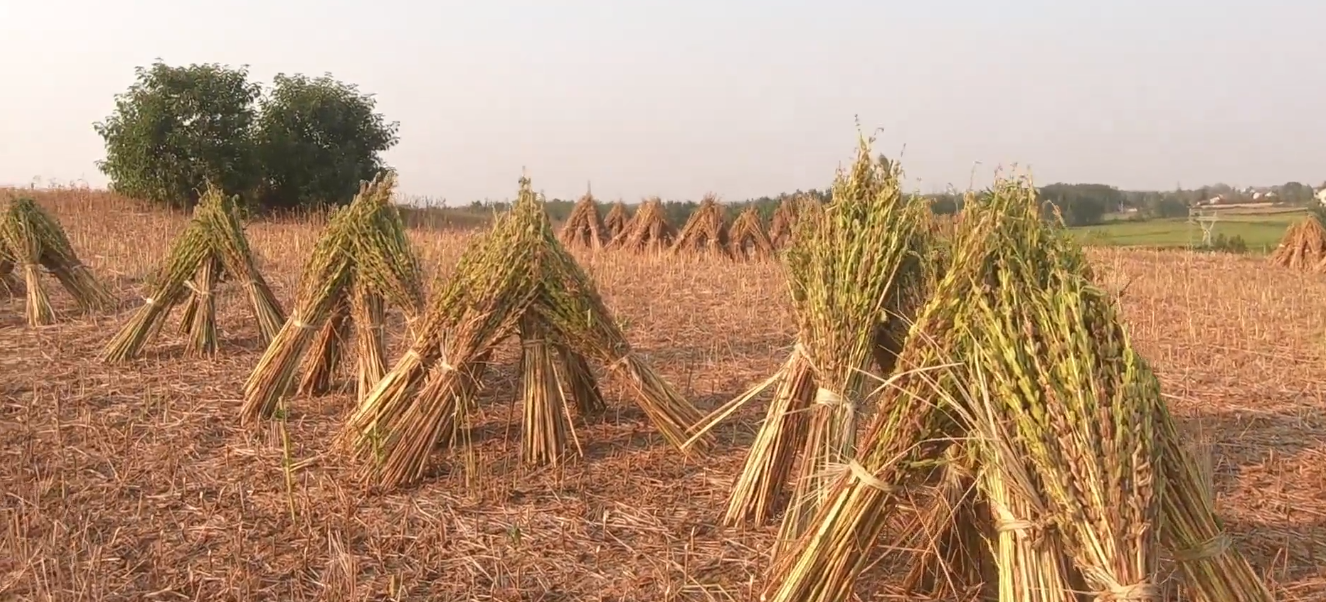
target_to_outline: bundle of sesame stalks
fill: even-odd
[[[675,238],[670,250],[674,254],[684,251],[701,252],[727,256],[730,252],[728,245],[728,232],[723,209],[715,195],[707,193]]]
[[[1324,271],[1326,260],[1326,229],[1316,215],[1309,216],[1290,226],[1285,232],[1280,242],[1270,258],[1273,264],[1293,269],[1307,271]]]
[[[1019,179],[998,181],[994,190],[966,209],[953,243],[951,261],[913,326],[857,458],[849,462],[809,530],[775,566],[766,599],[784,602],[846,600],[873,544],[907,495],[924,488],[935,465],[965,447],[977,486],[960,504],[985,508],[986,525],[926,526],[941,541],[965,541],[964,533],[987,533],[990,566],[966,575],[997,575],[989,585],[1001,602],[1103,600],[1159,600],[1160,543],[1170,546],[1192,588],[1206,600],[1271,600],[1263,584],[1223,537],[1191,459],[1179,451],[1179,437],[1166,411],[1157,380],[1130,345],[1113,300],[1090,282],[1092,274],[1082,251],[1066,232],[1042,219],[1031,183]]]
[[[559,235],[561,243],[568,247],[579,247],[595,250],[599,250],[608,242],[609,234],[600,215],[597,204],[591,193],[587,192],[576,204],[563,226]]]
[[[26,313],[29,326],[40,326],[54,323],[55,314],[40,277],[42,267],[52,274],[85,312],[100,310],[114,304],[114,299],[107,289],[94,278],[88,268],[81,263],[59,223],[31,199],[25,197],[13,200],[0,218],[0,285],[8,289],[10,276],[16,267],[22,267],[22,277],[27,296]]]
[[[813,206],[820,206],[819,202],[812,198],[792,197],[782,201],[775,210],[771,219],[768,235],[772,244],[779,249],[791,243],[793,232],[804,209]]]
[[[921,284],[921,204],[906,202],[900,190],[900,171],[885,161],[872,160],[870,141],[863,138],[854,164],[835,178],[832,203],[819,212],[807,212],[799,222],[792,246],[786,252],[788,277],[798,330],[796,347],[780,372],[712,414],[697,431],[702,433],[771,386],[776,392],[729,499],[723,522],[733,524],[746,520],[765,522],[776,512],[798,456],[801,460],[791,505],[784,516],[780,541],[793,541],[802,534],[828,491],[832,467],[854,456],[858,414],[866,410],[864,395],[872,387],[870,375],[883,377],[892,366],[892,356],[880,351],[898,346],[885,340],[893,332],[885,327],[894,319],[911,318],[917,296],[912,290]]]
[[[306,377],[300,382],[300,393],[317,393],[328,389],[340,358],[342,341],[352,331],[356,342],[358,398],[362,400],[385,373],[385,320],[388,305],[401,309],[410,323],[423,307],[421,267],[406,234],[400,215],[391,202],[396,180],[389,172],[361,184],[360,190],[350,204],[335,211],[304,267],[293,310],[260,359],[245,385],[245,401],[240,413],[244,422],[270,417],[289,394],[302,361]]]
[[[124,361],[138,356],[144,344],[158,332],[175,305],[187,302],[181,330],[188,332],[188,352],[197,355],[211,355],[217,350],[217,339],[213,298],[215,285],[227,277],[243,284],[248,294],[263,341],[271,339],[285,317],[270,288],[257,268],[238,215],[237,200],[209,184],[194,211],[193,217],[183,233],[176,239],[164,264],[149,282],[150,295],[102,352],[101,359],[108,362]]]
[[[631,218],[629,214],[625,203],[619,200],[615,202],[605,217],[604,220],[605,233],[609,242],[614,239],[625,230]]]
[[[774,247],[764,229],[757,210],[753,207],[748,207],[738,217],[729,229],[728,236],[730,249],[729,254],[734,257],[747,258],[767,258],[774,255]]]
[[[661,199],[653,197],[643,203],[637,210],[635,215],[609,243],[608,248],[636,251],[646,251],[655,252],[669,248],[676,237],[676,231],[666,218]]]
[[[571,405],[581,413],[601,410],[603,399],[586,360],[594,359],[631,382],[647,415],[670,442],[680,447],[688,429],[701,417],[698,412],[633,351],[592,282],[555,237],[542,203],[522,177],[519,200],[463,253],[452,275],[427,311],[412,346],[371,392],[346,425],[341,441],[365,463],[364,479],[387,489],[422,479],[432,448],[440,442],[456,446],[469,458],[468,418],[479,401],[475,398],[484,369],[482,364],[502,340],[514,336],[522,341],[522,399],[525,415],[523,457],[530,463],[557,463],[575,436],[571,424]]]

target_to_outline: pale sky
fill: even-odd
[[[1030,166],[1037,181],[1101,182],[1128,188],[1196,187],[1205,184],[1267,185],[1297,180],[1319,185],[1326,177],[1326,4],[1309,0],[1121,0],[1091,3],[1041,0],[819,1],[681,0],[428,2],[399,0],[0,0],[0,184],[25,184],[35,177],[106,183],[94,164],[105,152],[91,125],[113,110],[113,96],[132,84],[134,67],[153,62],[249,64],[254,79],[268,84],[277,72],[333,75],[377,96],[382,113],[401,124],[399,145],[386,154],[406,193],[458,201],[512,197],[522,166],[548,196],[577,197],[590,181],[598,198],[697,198],[709,190],[731,200],[827,185],[838,165],[852,158],[856,114],[868,130],[883,128],[876,150],[901,157],[913,189],[966,188],[976,161],[980,186],[998,163]]]

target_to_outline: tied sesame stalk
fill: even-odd
[[[961,327],[971,343],[967,361],[980,375],[995,412],[1008,421],[1015,453],[1026,460],[1026,470],[1043,498],[1045,511],[1057,526],[1059,543],[1097,600],[1124,601],[1158,600],[1155,582],[1159,557],[1158,525],[1165,483],[1159,471],[1160,449],[1156,443],[1155,416],[1161,403],[1158,383],[1130,345],[1111,298],[1090,283],[1091,270],[1079,246],[1064,231],[1044,221],[1029,181],[1004,181],[995,192],[1006,217],[1006,225],[997,236],[998,269],[975,283],[985,292],[972,298]]]
[[[210,184],[194,210],[193,217],[185,231],[176,239],[164,264],[158,271],[150,284],[152,292],[141,307],[102,352],[102,360],[110,362],[122,361],[138,356],[143,345],[160,331],[167,316],[176,305],[187,301],[180,330],[189,334],[191,352],[211,355],[216,349],[215,313],[204,306],[214,306],[215,285],[229,276],[246,282],[260,333],[265,340],[271,338],[284,318],[280,307],[255,265],[238,216],[237,198],[227,196]]]
[[[431,447],[445,439],[453,440],[465,421],[456,417],[468,415],[476,388],[473,376],[482,372],[480,362],[497,342],[514,331],[518,320],[530,305],[536,288],[532,285],[528,269],[535,251],[523,231],[525,224],[509,213],[498,218],[491,229],[463,253],[451,278],[424,315],[413,344],[364,399],[344,427],[340,440],[355,457],[371,461],[360,475],[367,481],[389,489],[421,479]]]
[[[191,355],[202,356],[213,356],[217,350],[218,340],[213,292],[217,278],[222,269],[220,262],[214,257],[206,260],[192,282],[186,281],[187,287],[191,289],[190,301],[186,307],[186,316],[181,326],[187,325],[188,339],[188,351]]]
[[[1214,493],[1212,480],[1179,433],[1176,425],[1165,406],[1161,403],[1156,418],[1162,451],[1160,468],[1163,473],[1166,486],[1162,502],[1162,527],[1160,533],[1162,541],[1176,562],[1189,589],[1206,602],[1233,600],[1252,602],[1271,602],[1275,599],[1267,585],[1233,544],[1214,508]]]
[[[285,320],[285,316],[271,289],[258,269],[239,217],[238,197],[227,196],[219,189],[210,185],[200,200],[196,217],[205,223],[212,252],[227,274],[243,283],[250,300],[261,337],[264,343],[270,342]]]
[[[343,210],[333,214],[328,230],[315,246],[312,254],[305,266],[296,297],[294,310],[268,346],[245,385],[245,400],[241,410],[241,419],[245,423],[271,416],[292,386],[300,363],[318,331],[332,315],[350,285],[353,266],[351,258],[340,251],[348,242],[341,222],[349,213]]]
[[[941,454],[952,428],[951,421],[941,409],[934,392],[956,390],[960,382],[954,370],[934,370],[967,353],[955,327],[970,299],[980,291],[973,284],[992,271],[999,242],[994,235],[1004,227],[1006,199],[973,207],[974,212],[957,234],[951,258],[913,322],[897,359],[894,374],[878,392],[876,412],[854,460],[848,460],[805,533],[776,558],[765,597],[772,602],[838,602],[849,598],[854,582],[867,561],[867,553],[896,512],[902,493],[927,480],[926,462]],[[807,205],[800,219],[820,210]]]
[[[535,315],[527,315],[521,319],[519,330],[521,345],[520,371],[522,376],[522,399],[523,413],[522,460],[531,465],[557,465],[565,452],[568,436],[574,436],[570,421],[568,404],[560,381],[554,353],[548,339],[546,330]]]
[[[723,519],[725,525],[734,526],[744,521],[760,524],[770,519],[786,500],[782,489],[791,478],[800,442],[805,440],[807,427],[806,413],[815,391],[813,368],[803,349],[799,345],[793,351],[781,370],[767,381],[758,385],[729,404],[730,409],[743,405],[776,383],[776,388],[761,429],[747,454],[743,470],[739,473],[729,496]]]
[[[564,224],[559,234],[560,242],[567,247],[579,247],[592,250],[600,250],[609,238],[608,231],[603,222],[596,201],[588,191],[576,204]]]
[[[207,231],[202,223],[195,219],[176,240],[164,264],[150,281],[150,293],[144,300],[144,304],[136,311],[101,353],[101,360],[108,362],[121,362],[138,356],[144,344],[158,333],[171,309],[184,300],[188,292],[186,284],[211,257]]]
[[[881,325],[915,314],[913,288],[919,285],[922,269],[919,262],[921,205],[909,202],[901,193],[901,173],[895,164],[873,158],[869,140],[862,137],[854,165],[838,174],[833,185],[833,203],[821,209],[803,211],[786,254],[789,286],[798,327],[797,346],[782,371],[764,386],[774,386],[775,396],[730,499],[724,521],[734,522],[744,517],[759,523],[769,519],[779,504],[778,492],[785,486],[790,468],[800,461],[791,500],[781,526],[777,555],[788,550],[803,534],[825,500],[840,465],[855,454],[857,422],[871,375],[880,376],[891,368],[892,356],[884,351],[898,346],[881,339],[894,332]],[[706,430],[718,422],[715,416],[728,413],[759,394],[760,387],[735,400],[706,420]]]
[[[933,473],[938,478],[928,495],[908,504],[920,509],[917,515],[908,517],[901,540],[908,543],[904,549],[921,551],[903,582],[907,592],[924,591],[933,599],[969,599],[971,590],[993,580],[991,555],[985,545],[985,539],[989,536],[990,508],[976,497],[976,462],[967,445],[955,444],[948,447]]]
[[[733,223],[729,230],[729,239],[730,253],[733,257],[748,258],[767,258],[774,255],[774,247],[763,227],[757,210],[753,207],[747,207]]]
[[[1051,282],[1036,283],[1034,272],[1017,273],[1011,269],[1000,274],[996,297],[978,300],[975,313],[976,359],[989,375],[991,388],[1016,426],[1020,443],[1045,491],[1048,505],[1061,527],[1065,547],[1090,586],[1101,600],[1158,600],[1159,594],[1153,582],[1158,562],[1158,523],[1163,482],[1159,477],[1153,420],[1160,393],[1153,377],[1139,365],[1104,298],[1081,277],[1055,265],[1039,265],[1057,271]]]
[[[990,394],[991,390],[980,371],[961,380],[978,386],[960,389],[961,400],[946,404],[960,414],[970,433],[965,446],[979,466],[978,489],[988,509],[994,534],[986,536],[995,574],[985,580],[995,584],[999,602],[1079,602],[1078,593],[1087,589],[1080,573],[1075,570],[1053,525],[1054,515],[1012,429],[998,404]]]
[[[726,256],[730,254],[727,228],[722,207],[718,202],[717,197],[708,193],[677,235],[670,249],[670,253],[677,254],[683,251],[691,251]]]
[[[527,211],[532,216],[526,219],[535,233],[542,233],[534,240],[541,252],[542,271],[538,285],[535,311],[545,320],[549,328],[564,345],[605,364],[608,370],[625,378],[635,391],[638,403],[654,425],[673,446],[682,449],[688,438],[687,431],[703,417],[701,413],[632,349],[620,327],[606,306],[590,278],[556,240],[543,209],[531,192],[526,203],[518,203],[513,212]],[[709,440],[701,439],[693,443],[693,447],[704,448]]]
[[[601,413],[607,408],[597,381],[585,357],[565,345],[554,343],[554,348],[559,359],[558,369],[559,373],[559,381],[566,384],[570,398],[575,404],[580,415],[589,416]]]
[[[114,297],[91,274],[78,258],[58,221],[29,198],[18,198],[10,203],[4,214],[0,216],[0,286],[12,292],[10,277],[16,265],[21,267],[27,291],[27,317],[30,325],[37,326],[52,323],[55,317],[48,295],[40,281],[41,267],[49,271],[75,300],[82,311],[88,312],[105,308],[114,303]]]
[[[0,235],[12,258],[21,268],[23,282],[26,290],[26,317],[30,326],[41,326],[51,324],[55,321],[55,315],[48,295],[41,281],[40,269],[43,251],[42,240],[30,213],[22,209],[18,200],[11,208],[0,225]]]
[[[384,330],[387,305],[395,305],[403,311],[411,324],[423,304],[420,266],[407,237],[398,211],[390,204],[395,184],[394,174],[388,172],[362,184],[352,203],[334,211],[324,232],[303,270],[294,313],[270,344],[246,385],[244,421],[268,417],[290,390],[301,360],[308,370],[298,391],[311,393],[325,390],[339,360],[347,333],[353,332],[356,340],[357,394],[362,401],[385,372],[385,345]],[[306,359],[312,344],[315,354]],[[319,332],[316,344],[311,331]]]
[[[606,230],[606,240],[610,242],[615,239],[627,228],[631,218],[624,202],[616,201],[604,219],[604,226]]]
[[[643,252],[654,252],[666,250],[676,237],[675,228],[667,221],[661,199],[653,197],[644,202],[619,233],[615,235],[608,245],[609,248]]]
[[[319,331],[304,360],[303,375],[296,393],[303,395],[319,395],[331,390],[336,369],[340,362],[345,340],[349,337],[350,317],[350,309],[347,302],[339,300],[333,309],[326,323]]]
[[[386,370],[384,357],[386,344],[384,335],[385,323],[385,302],[382,296],[357,280],[351,293],[351,308],[355,328],[358,357],[358,371],[356,393],[357,400],[363,400],[372,388],[383,376]]]

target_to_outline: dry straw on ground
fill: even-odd
[[[586,193],[576,204],[564,224],[559,234],[559,238],[563,245],[572,248],[578,247],[599,250],[609,241],[609,229],[605,226],[601,217],[597,203],[592,194]]]
[[[1310,216],[1290,226],[1283,236],[1281,241],[1271,256],[1272,263],[1288,268],[1305,271],[1326,271],[1326,243],[1326,228],[1316,216]]]
[[[215,309],[216,286],[226,275],[237,281],[246,289],[262,339],[267,342],[275,335],[284,317],[280,306],[256,264],[239,217],[236,197],[231,197],[209,184],[194,210],[193,219],[175,241],[153,280],[150,295],[103,350],[100,357],[105,362],[119,362],[137,357],[146,343],[158,333],[172,310],[181,303],[186,303],[180,328],[189,335],[188,349],[191,354],[210,356],[216,352],[218,345]]]
[[[626,224],[625,228],[612,239],[609,248],[641,252],[656,252],[668,249],[676,238],[677,234],[673,226],[668,222],[664,213],[662,201],[656,196],[644,202],[637,210],[634,217]]]
[[[245,386],[241,415],[245,422],[272,416],[291,390],[297,369],[304,363],[305,377],[299,386],[302,393],[319,393],[327,391],[340,356],[342,340],[355,333],[358,375],[356,392],[361,400],[385,373],[385,315],[389,305],[400,309],[410,321],[421,311],[424,301],[420,264],[405,233],[400,215],[391,202],[395,184],[394,174],[388,173],[362,184],[359,192],[349,205],[335,212],[306,263],[292,313],[271,341]]]
[[[42,268],[54,276],[84,313],[104,309],[114,304],[114,298],[79,259],[59,222],[27,196],[11,199],[0,218],[0,285],[10,294],[19,287],[11,278],[16,268],[21,270],[26,302],[25,315],[30,326],[43,326],[55,322],[55,313],[41,278]]]
[[[490,230],[470,245],[429,309],[410,348],[372,392],[347,423],[342,439],[364,464],[363,477],[387,489],[421,480],[434,445],[456,446],[463,458],[470,458],[471,417],[479,410],[477,393],[499,342],[513,336],[521,340],[522,401],[525,408],[523,457],[529,463],[556,463],[566,451],[568,435],[572,435],[570,406],[596,411],[602,400],[586,359],[600,361],[606,369],[630,382],[640,406],[659,431],[678,447],[701,414],[629,346],[622,330],[604,304],[593,282],[555,237],[542,202],[530,188],[528,179],[522,179],[519,197],[510,212],[499,217]]]

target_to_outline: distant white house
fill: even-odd
[[[1315,199],[1324,205],[1326,205],[1326,187],[1323,188],[1315,192]]]

